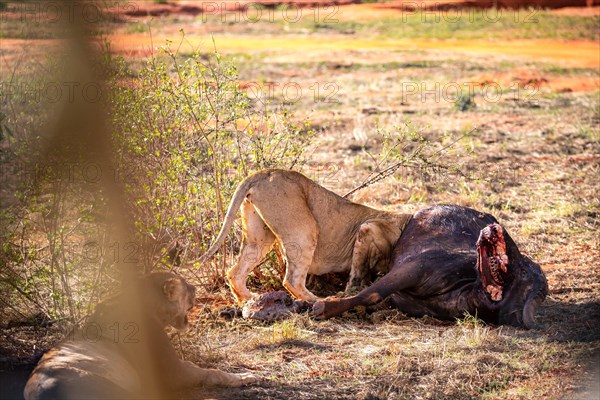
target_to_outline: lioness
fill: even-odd
[[[46,353],[35,368],[24,389],[25,399],[140,398],[172,397],[175,390],[196,385],[215,385],[238,386],[257,380],[252,374],[232,374],[213,369],[203,369],[188,361],[181,361],[164,330],[165,326],[170,325],[177,329],[185,329],[188,325],[187,313],[193,307],[195,289],[179,276],[169,273],[152,273],[139,282],[138,290],[142,298],[141,305],[142,313],[135,312],[135,307],[130,307],[133,297],[122,294],[99,304],[83,328],[74,331],[71,337]]]
[[[237,263],[227,271],[227,278],[233,293],[239,304],[253,297],[246,285],[247,276],[263,259],[273,245],[277,241],[287,265],[283,284],[290,293],[298,299],[313,302],[319,299],[305,287],[307,273],[318,275],[333,272],[351,271],[346,290],[359,285],[369,271],[387,272],[393,246],[400,236],[402,229],[410,219],[410,215],[377,210],[366,206],[354,203],[324,188],[298,172],[274,169],[268,169],[256,173],[246,178],[239,184],[231,201],[222,227],[217,238],[204,256],[204,260],[213,255],[221,245],[233,223],[237,211],[241,206],[242,220],[242,245]]]

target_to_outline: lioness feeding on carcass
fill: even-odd
[[[359,286],[369,272],[377,271],[383,273],[387,272],[392,249],[411,215],[378,210],[352,202],[324,188],[298,172],[283,170],[271,169],[258,172],[246,178],[239,184],[228,208],[224,222],[217,238],[204,256],[205,260],[213,255],[220,247],[234,221],[236,212],[241,206],[242,222],[242,244],[237,263],[227,271],[227,280],[239,304],[254,297],[246,285],[247,276],[264,258],[277,240],[286,261],[286,271],[283,284],[286,289],[298,299],[313,302],[319,299],[305,287],[307,274],[321,275],[332,272],[350,271],[347,290]]]
[[[344,298],[329,298],[318,301],[313,305],[312,314],[318,318],[328,318],[339,315],[356,306],[373,306],[383,302],[410,316],[418,317],[427,315],[442,319],[455,319],[469,313],[493,324],[506,324],[528,328],[534,327],[536,310],[545,298],[548,290],[546,279],[539,265],[520,253],[513,240],[493,216],[460,206],[441,205],[418,211],[406,226],[393,249],[390,272],[355,296]],[[302,308],[301,304],[271,293],[254,300],[245,307],[244,312],[245,317],[259,319],[279,319]]]
[[[42,357],[27,383],[24,392],[25,400],[112,398],[172,398],[175,390],[200,385],[240,386],[258,380],[253,375],[228,373],[214,369],[203,369],[188,361],[181,361],[163,328],[168,325],[180,330],[188,327],[187,313],[194,305],[194,287],[188,284],[179,276],[169,273],[152,273],[139,281],[137,291],[141,298],[140,307],[131,307],[131,301],[137,300],[125,293],[100,303],[83,328],[75,331],[72,338],[63,342],[49,351]]]

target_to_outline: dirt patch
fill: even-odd
[[[472,81],[484,84],[497,84],[504,88],[523,89],[531,91],[530,96],[534,93],[551,92],[584,92],[600,90],[600,76],[564,76],[548,74],[538,70],[516,69],[511,71],[495,74],[487,74],[476,76]]]
[[[201,14],[212,15],[223,12],[242,12],[251,9],[285,7],[294,9],[305,8],[328,7],[336,7],[351,4],[360,3],[362,0],[262,0],[258,1],[245,0],[233,2],[208,2],[186,1],[168,2],[164,4],[159,4],[146,1],[130,1],[124,6],[108,9],[114,14],[123,18],[131,17],[184,16],[196,16]]]
[[[172,1],[165,4],[157,4],[145,1],[131,1],[125,6],[109,9],[112,13],[126,17],[182,16],[187,15],[196,16],[202,14],[212,15],[216,12],[232,11],[245,11],[249,9],[262,7],[267,8],[291,8],[295,9],[332,7],[339,8],[352,7],[366,11],[379,9],[392,10],[413,10],[417,9],[438,10],[457,9],[503,7],[510,8],[525,8],[532,7],[548,9],[553,9],[567,7],[571,9],[590,7],[600,4],[597,0],[503,0],[499,1],[485,0],[427,0],[418,2],[404,1],[391,1],[383,3],[375,3],[361,4],[363,0],[262,0],[256,1],[244,0],[242,1],[217,3],[211,2],[200,3],[192,1]]]
[[[583,400],[596,399],[600,398],[600,349],[595,349],[590,356],[586,370],[581,377],[582,387],[574,392],[573,395],[572,400]]]
[[[2,64],[2,69],[8,69],[17,66],[22,67],[22,63],[35,63],[44,58],[50,52],[56,52],[61,46],[61,41],[53,39],[34,39],[2,38],[0,41],[0,57]],[[5,75],[3,71],[1,75]]]
[[[593,398],[598,391],[590,386],[598,372],[589,356],[600,344],[600,278],[595,267],[600,253],[598,238],[600,141],[597,94],[587,92],[598,90],[599,43],[589,40],[510,40],[505,36],[479,40],[389,39],[317,29],[303,33],[270,33],[249,24],[200,24],[190,8],[154,21],[152,42],[140,25],[114,25],[113,47],[135,65],[170,38],[177,45],[181,26],[189,33],[181,48],[182,55],[197,48],[213,51],[210,34],[214,32],[218,49],[236,60],[242,82],[300,83],[306,94],[291,106],[298,116],[308,116],[319,135],[305,172],[335,193],[346,193],[379,167],[373,161],[383,150],[382,130],[415,132],[442,148],[476,126],[476,132],[461,139],[441,156],[469,178],[409,168],[352,196],[352,200],[381,208],[412,212],[435,203],[457,203],[494,214],[517,241],[521,251],[540,263],[548,278],[550,292],[538,315],[540,330],[526,331],[505,327],[484,326],[471,320],[440,321],[429,318],[410,319],[394,310],[371,314],[360,308],[332,321],[316,321],[305,315],[273,324],[218,318],[218,309],[233,302],[227,287],[199,295],[193,330],[173,338],[184,359],[230,371],[250,370],[265,378],[263,385],[237,389],[192,390],[181,397],[304,399],[448,398],[531,399]],[[0,326],[0,356],[8,360],[0,369],[0,387],[5,390],[7,381],[23,385],[33,357],[63,336],[42,326]],[[472,108],[460,109],[454,102],[416,95],[403,101],[402,82],[463,82],[467,81],[496,82],[507,88],[532,86],[538,89],[532,100],[509,96],[493,103],[475,95]],[[1,51],[5,65],[17,65],[24,49],[32,62],[58,41],[2,39]],[[340,20],[361,18],[373,20],[400,13],[375,3],[340,6]],[[335,102],[316,101],[313,90],[324,83],[336,84]],[[198,4],[184,1],[176,7]],[[597,12],[598,7],[576,11]],[[280,26],[267,27],[275,32]]]
[[[572,16],[593,17],[600,17],[600,6],[594,6],[592,7],[566,7],[549,11],[553,14],[558,15]]]
[[[515,59],[547,61],[551,61],[574,67],[591,68],[600,68],[600,55],[597,42],[585,40],[570,41],[546,39],[512,40],[467,40],[401,39],[351,39],[330,34],[326,40],[317,40],[313,37],[294,36],[290,37],[271,37],[215,35],[214,39],[220,51],[268,51],[272,53],[289,50],[309,52],[329,50],[382,50],[380,61],[385,61],[386,53],[393,51],[411,50],[409,51],[428,50],[444,51],[449,57],[469,56],[474,57],[511,57]],[[132,56],[151,54],[153,47],[164,44],[167,39],[173,40],[174,36],[138,34],[116,34],[109,36],[113,49],[119,53]],[[192,51],[196,49],[212,49],[212,42],[209,36],[186,36],[182,51]]]
[[[382,8],[401,10],[413,10],[417,9],[428,10],[470,9],[477,8],[489,8],[496,7],[516,9],[527,8],[555,9],[559,8],[568,7],[574,9],[594,6],[600,4],[597,0],[501,0],[497,1],[489,0],[445,0],[441,1],[433,0],[425,0],[420,2],[396,1],[386,2],[382,4],[378,4],[377,7]]]

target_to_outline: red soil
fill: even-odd
[[[130,17],[164,16],[169,15],[198,15],[202,13],[212,14],[224,11],[242,11],[260,4],[265,7],[270,8],[286,5],[292,8],[308,8],[342,6],[362,3],[362,0],[242,0],[234,2],[220,2],[172,1],[166,4],[157,4],[146,1],[128,1],[125,6],[120,6],[112,10],[115,13]],[[581,7],[590,7],[600,5],[600,0],[413,0],[395,0],[390,2],[368,4],[374,8],[403,10],[426,9],[433,9],[440,10],[458,8],[490,8],[496,6],[506,8],[526,8],[530,7],[556,9],[566,7],[572,8]]]

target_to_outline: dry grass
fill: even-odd
[[[558,375],[563,377],[587,356],[587,344],[557,342],[541,332],[527,332],[505,327],[490,327],[471,317],[454,323],[444,323],[430,319],[408,319],[394,311],[383,311],[367,317],[354,315],[325,322],[317,322],[304,315],[270,325],[238,321],[223,321],[206,314],[202,315],[196,328],[181,338],[185,355],[193,361],[206,365],[216,365],[232,370],[249,369],[266,379],[260,386],[234,390],[210,390],[209,395],[218,398],[288,398],[292,395],[302,399],[334,398],[399,399],[484,398],[488,399],[519,398],[527,399],[556,398],[558,389],[564,396],[573,386],[555,379]],[[192,391],[185,394],[193,397],[204,392]]]
[[[309,173],[326,186],[345,194],[367,175],[383,145],[376,128],[391,129],[409,119],[431,142],[443,144],[477,126],[477,133],[460,141],[447,157],[468,177],[429,175],[410,170],[352,196],[354,200],[383,208],[411,211],[440,202],[456,203],[492,212],[518,242],[521,249],[541,264],[549,279],[550,293],[539,312],[540,329],[531,331],[485,325],[470,316],[458,322],[443,322],[431,319],[410,320],[392,310],[369,315],[359,310],[328,322],[315,322],[305,315],[271,325],[238,320],[224,322],[207,310],[199,315],[197,329],[182,337],[187,356],[195,361],[236,370],[249,368],[266,379],[261,386],[235,390],[213,390],[207,393],[215,398],[384,399],[539,399],[586,398],[595,392],[578,392],[592,382],[600,350],[600,275],[594,264],[600,254],[600,243],[598,238],[600,147],[598,140],[598,93],[558,93],[544,87],[532,98],[513,100],[509,96],[494,104],[475,96],[476,108],[458,113],[451,102],[414,99],[402,103],[401,84],[406,81],[465,82],[484,71],[488,73],[515,71],[512,62],[505,63],[500,56],[465,60],[456,58],[450,53],[377,53],[370,50],[352,50],[356,65],[334,62],[324,64],[317,55],[313,61],[293,62],[293,54],[275,50],[259,56],[237,55],[248,66],[240,71],[247,81],[259,78],[303,83],[333,81],[339,86],[338,103],[324,106],[304,97],[295,106],[324,131],[315,149]],[[541,72],[551,70],[567,75],[553,64],[525,61],[522,67]],[[412,60],[406,64],[385,64],[385,61]],[[340,50],[331,55],[334,59],[347,51]],[[359,61],[377,58],[378,63]]]
[[[340,194],[354,188],[374,167],[373,157],[380,153],[383,144],[376,128],[390,129],[408,120],[431,142],[440,146],[478,126],[476,133],[458,142],[444,157],[466,175],[456,177],[410,170],[355,194],[353,200],[374,206],[411,212],[435,203],[451,202],[493,213],[517,241],[522,251],[540,263],[548,278],[550,292],[538,315],[541,329],[530,331],[485,325],[471,317],[449,323],[428,318],[410,319],[393,310],[367,314],[361,309],[331,321],[318,322],[305,315],[272,324],[219,318],[218,307],[232,301],[225,287],[210,295],[190,331],[172,338],[184,358],[204,365],[232,371],[251,370],[265,379],[261,385],[238,389],[194,390],[180,394],[184,397],[260,399],[540,399],[587,398],[595,392],[576,393],[594,380],[600,356],[600,238],[597,220],[600,214],[599,92],[557,92],[544,86],[532,97],[515,99],[508,86],[500,102],[487,102],[480,96],[474,96],[475,108],[460,112],[452,102],[415,97],[402,101],[402,82],[469,82],[485,74],[507,74],[518,79],[523,69],[537,72],[546,78],[584,76],[599,79],[597,70],[589,67],[587,57],[582,69],[574,70],[558,59],[512,58],[502,54],[468,57],[452,48],[441,50],[425,46],[408,50],[397,45],[379,51],[358,45],[383,46],[380,40],[362,42],[322,32],[290,42],[277,38],[264,42],[258,25],[244,27],[244,34],[256,38],[239,42],[241,36],[229,37],[217,43],[234,51],[243,81],[298,83],[307,90],[294,107],[301,116],[308,116],[320,133],[306,173]],[[61,332],[20,326],[3,326],[1,356],[25,359],[59,339]],[[310,84],[336,83],[335,103],[315,102]],[[177,21],[166,20],[163,32],[176,32],[180,27]],[[302,56],[294,52],[292,44],[304,46]],[[509,52],[511,56],[523,55],[516,50]]]

